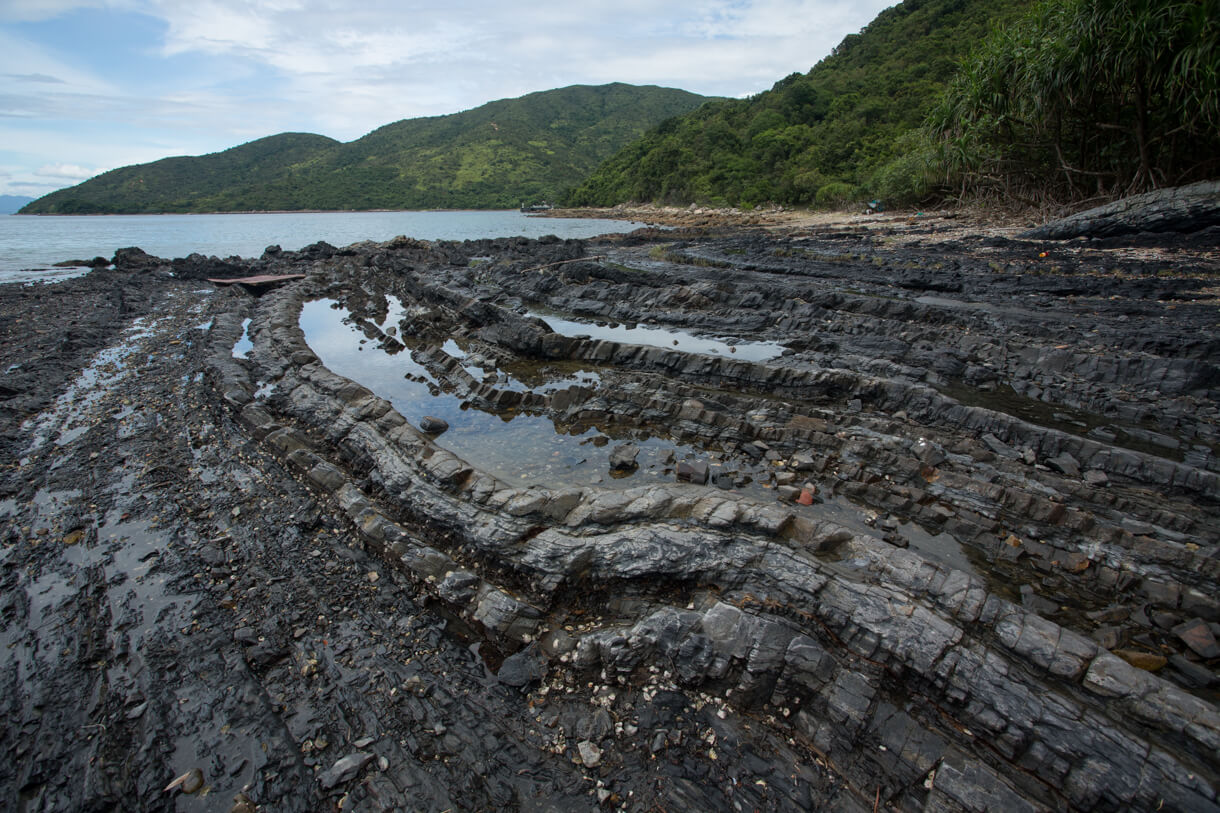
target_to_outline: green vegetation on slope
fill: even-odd
[[[1033,200],[1076,200],[1110,197],[1217,176],[1220,171],[1220,0],[1062,0],[1042,3],[1015,24],[993,33],[965,62],[930,119],[929,130],[940,146],[940,158],[947,180],[963,192],[979,195],[990,192]]]
[[[1010,21],[1030,6],[1029,0],[909,0],[884,11],[859,34],[849,36],[829,55],[805,75],[793,74],[755,98],[710,103],[693,112],[663,124],[612,158],[567,198],[572,205],[612,205],[626,201],[699,202],[726,205],[838,203],[861,194],[908,198],[918,193],[931,155],[919,131],[935,99],[952,77],[958,61],[997,24]]]
[[[338,210],[454,208],[511,208],[525,201],[554,200],[626,144],[666,118],[690,111],[707,100],[702,96],[674,89],[614,84],[596,87],[574,86],[491,103],[454,115],[404,120],[382,127],[349,144],[310,134],[279,134],[207,156],[174,158],[113,170],[79,185],[49,194],[25,207],[21,212],[64,214],[194,212],[321,209]]]

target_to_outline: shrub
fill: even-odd
[[[831,182],[819,188],[815,197],[815,202],[819,207],[828,208],[836,208],[844,206],[852,200],[856,192],[856,188],[850,184],[843,182]]]

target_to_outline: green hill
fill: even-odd
[[[515,207],[523,201],[553,200],[589,175],[599,164],[661,121],[696,108],[708,99],[685,91],[651,86],[573,86],[490,103],[458,114],[404,120],[382,127],[349,144],[312,134],[283,133],[206,156],[172,158],[113,170],[76,186],[46,195],[21,209],[25,214],[153,213],[323,209],[336,210]]]
[[[928,111],[956,71],[957,64],[994,26],[1009,22],[1031,6],[1031,0],[907,0],[880,13],[861,33],[846,37],[834,51],[805,74],[793,74],[751,99],[719,101],[664,123],[613,157],[567,197],[568,204],[606,206],[628,201],[697,202],[726,205],[837,203],[860,194],[902,197],[914,194],[926,163],[911,150],[927,143],[915,137]]]

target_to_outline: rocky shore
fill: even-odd
[[[395,241],[268,252],[258,259],[156,258],[128,249],[79,280],[4,290],[0,524],[3,720],[0,795],[12,809],[419,810],[1217,810],[1220,785],[1220,555],[1220,260],[1180,238],[1136,250],[1100,241],[1040,242],[909,215],[860,223],[727,222],[712,218],[595,240]],[[302,274],[277,285],[215,285],[206,279]]]

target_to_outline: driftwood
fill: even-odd
[[[1181,187],[1158,190],[1126,198],[1051,222],[1022,233],[1022,238],[1060,240],[1084,236],[1096,238],[1116,237],[1148,232],[1168,232],[1189,233],[1220,225],[1220,181],[1205,181]]]

